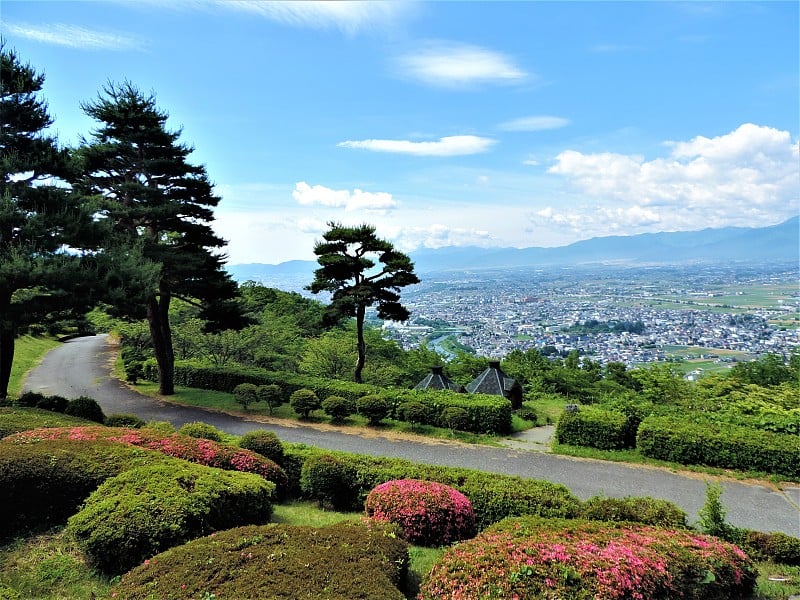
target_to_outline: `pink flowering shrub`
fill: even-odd
[[[469,499],[460,492],[446,485],[435,482],[410,479],[388,481],[374,488],[368,495],[365,502],[365,510],[368,517],[380,521],[392,522],[399,526],[405,538],[413,544],[429,546],[447,545],[455,541],[468,539],[476,534],[475,514]]]
[[[166,455],[186,460],[190,462],[222,469],[254,473],[275,484],[279,496],[286,495],[288,487],[288,479],[284,471],[274,462],[254,452],[209,440],[191,437],[175,433],[167,434],[153,430],[145,429],[112,428],[100,426],[88,426],[84,427],[65,427],[29,430],[9,436],[6,440],[15,443],[31,443],[39,441],[62,439],[85,441],[93,441],[102,439],[154,450]]]
[[[678,598],[697,599],[725,599],[748,598],[753,589],[757,573],[753,562],[736,546],[715,538],[683,530],[669,530],[640,525],[617,526],[595,522],[563,520],[543,520],[532,516],[506,520],[489,528],[474,539],[452,547],[445,552],[420,590],[419,600],[490,598],[513,600],[539,600],[559,598],[578,600],[652,600]]]

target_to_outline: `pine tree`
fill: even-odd
[[[0,133],[0,399],[6,399],[16,337],[30,324],[84,313],[98,293],[97,261],[85,261],[79,250],[97,247],[98,228],[92,218],[92,207],[72,194],[66,182],[69,176],[70,154],[45,132],[53,122],[48,113],[46,102],[39,97],[45,78],[29,65],[23,64],[17,54],[3,44],[0,48],[0,115],[2,122]]]
[[[204,167],[191,164],[188,160],[193,148],[179,142],[181,131],[171,131],[166,128],[167,113],[158,108],[154,96],[144,94],[129,82],[106,85],[96,100],[82,105],[84,112],[100,124],[78,151],[81,175],[75,184],[85,195],[103,197],[102,214],[113,227],[115,239],[132,247],[139,246],[145,258],[160,267],[160,273],[153,285],[140,289],[126,305],[116,306],[117,311],[131,318],[147,318],[159,371],[160,394],[174,394],[174,354],[168,313],[172,298],[177,297],[202,306],[205,312],[200,314],[223,328],[235,328],[243,324],[238,306],[232,299],[236,292],[236,285],[223,269],[225,256],[216,251],[226,243],[212,231],[213,211],[220,199],[214,192]]]
[[[358,355],[354,378],[357,383],[362,383],[362,373],[366,359],[366,345],[364,335],[364,322],[367,307],[377,305],[378,317],[385,320],[406,321],[410,315],[409,311],[399,303],[399,289],[408,285],[419,283],[412,262],[408,256],[396,250],[390,242],[378,238],[375,234],[375,227],[367,224],[354,227],[345,227],[338,223],[330,222],[328,231],[323,234],[324,241],[318,242],[314,249],[320,268],[315,271],[315,280],[306,288],[315,293],[326,291],[333,295],[326,312],[329,322],[336,322],[345,317],[355,317],[356,323]],[[377,270],[375,258],[379,264]]]

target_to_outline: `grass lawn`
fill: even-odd
[[[25,378],[29,371],[39,364],[49,350],[59,345],[59,342],[52,338],[46,337],[35,337],[27,335],[17,338],[15,343],[14,362],[13,360],[9,385],[9,397],[18,397],[21,393]]]

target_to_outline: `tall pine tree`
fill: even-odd
[[[61,317],[86,310],[96,293],[97,277],[96,260],[86,261],[79,250],[97,246],[97,225],[92,218],[92,208],[72,194],[67,183],[70,163],[68,150],[59,148],[55,139],[45,132],[52,123],[45,101],[39,97],[45,78],[29,65],[22,63],[16,52],[0,44],[0,273],[0,401],[7,396],[16,336],[32,323],[41,323],[57,314]]]
[[[168,115],[157,107],[154,95],[145,95],[129,82],[119,84],[108,84],[94,101],[83,104],[83,111],[100,123],[98,128],[78,151],[81,175],[75,184],[85,195],[103,197],[102,215],[112,224],[115,239],[140,248],[145,258],[160,266],[160,275],[153,285],[141,290],[139,304],[115,307],[131,318],[147,317],[159,373],[160,394],[174,394],[174,357],[168,307],[175,296],[204,307],[203,316],[222,327],[236,327],[243,324],[236,303],[230,300],[236,293],[236,285],[223,269],[225,256],[217,251],[226,243],[212,231],[213,211],[219,201],[203,167],[187,162],[193,148],[179,142],[181,131],[169,131],[166,126]]]

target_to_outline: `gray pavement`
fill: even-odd
[[[146,420],[168,421],[177,426],[189,421],[204,421],[232,434],[241,434],[254,429],[272,430],[284,441],[302,443],[327,449],[403,458],[422,463],[464,467],[485,471],[545,480],[564,484],[577,496],[583,499],[600,494],[611,497],[648,496],[670,500],[685,510],[694,522],[704,502],[707,482],[713,479],[709,476],[685,475],[662,469],[559,456],[540,451],[546,448],[550,432],[543,430],[527,434],[530,439],[512,439],[502,448],[456,443],[383,436],[373,431],[328,427],[304,426],[294,422],[284,422],[242,417],[177,404],[140,395],[109,374],[116,353],[103,336],[72,339],[51,351],[27,379],[25,389],[72,397],[86,395],[97,399],[106,414],[133,413]],[[722,500],[727,509],[728,521],[733,525],[764,531],[780,531],[800,537],[800,485],[793,484],[781,489],[725,479],[721,481],[723,490]]]

